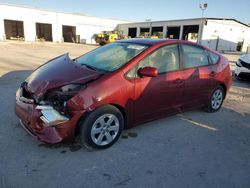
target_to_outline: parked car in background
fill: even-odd
[[[241,56],[240,56],[237,62],[236,61],[235,73],[235,77],[238,78],[250,78],[250,54],[246,54]]]
[[[31,134],[40,140],[47,143],[72,142],[77,135],[82,145],[99,149],[108,148],[117,141],[123,129],[132,127],[142,123],[195,108],[205,107],[210,113],[219,110],[232,83],[231,74],[228,61],[218,53],[200,45],[186,41],[158,39],[131,39],[114,42],[96,49],[80,57],[71,60],[67,54],[55,58],[36,69],[21,85],[16,94],[15,112],[20,119],[21,125]]]

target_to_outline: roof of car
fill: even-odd
[[[152,45],[163,42],[170,41],[169,39],[158,39],[142,38],[133,38],[135,39],[130,39],[120,40],[116,42],[130,43],[134,43],[148,45]]]
[[[178,43],[189,44],[199,46],[206,49],[209,49],[204,46],[200,45],[200,44],[185,40],[171,39],[159,39],[143,38],[134,38],[132,39],[119,40],[115,42],[126,43],[130,43],[146,45],[152,46],[156,44],[168,44],[168,42],[171,43]]]

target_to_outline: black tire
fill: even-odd
[[[124,125],[124,119],[122,113],[115,107],[111,105],[108,105],[98,108],[86,116],[80,123],[79,140],[82,145],[89,149],[95,148],[96,149],[105,149],[113,145],[119,138],[123,129]],[[112,139],[111,143],[109,141],[106,135],[106,134],[110,135]],[[99,133],[93,133],[92,131],[99,129],[102,131]],[[98,140],[103,140],[103,142],[99,144],[97,144],[97,142],[98,138],[102,138]],[[105,122],[105,127],[101,125],[100,121]],[[113,127],[118,130],[110,130],[108,129]],[[111,122],[109,127],[108,125],[108,120]],[[110,117],[113,117],[109,119],[108,118]],[[106,143],[105,141],[106,138]]]
[[[105,41],[101,41],[100,40],[99,45],[102,46],[106,45],[106,42]]]
[[[234,73],[234,75],[235,79],[240,80],[240,77],[238,76]]]
[[[208,102],[207,111],[211,113],[218,111],[221,107],[223,103],[225,96],[225,92],[223,87],[221,86],[217,86],[213,91],[210,97]],[[215,102],[214,98],[217,93],[219,94],[218,97],[218,102]]]

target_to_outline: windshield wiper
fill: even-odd
[[[73,61],[81,66],[84,66],[88,68],[89,69],[91,69],[95,71],[102,72],[102,70],[99,70],[99,69],[92,66],[88,64],[84,63],[79,63],[78,59],[74,59]]]
[[[97,69],[87,64],[84,63],[79,65],[83,66],[87,66],[86,67],[95,71],[97,71]]]

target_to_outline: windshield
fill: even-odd
[[[118,69],[124,65],[128,62],[133,58],[146,49],[147,49],[148,46],[139,44],[127,43],[119,43],[115,43],[109,44],[102,47],[96,49],[76,59],[75,58],[75,62],[81,65],[84,65],[95,70],[105,71],[108,72],[112,72]]]

